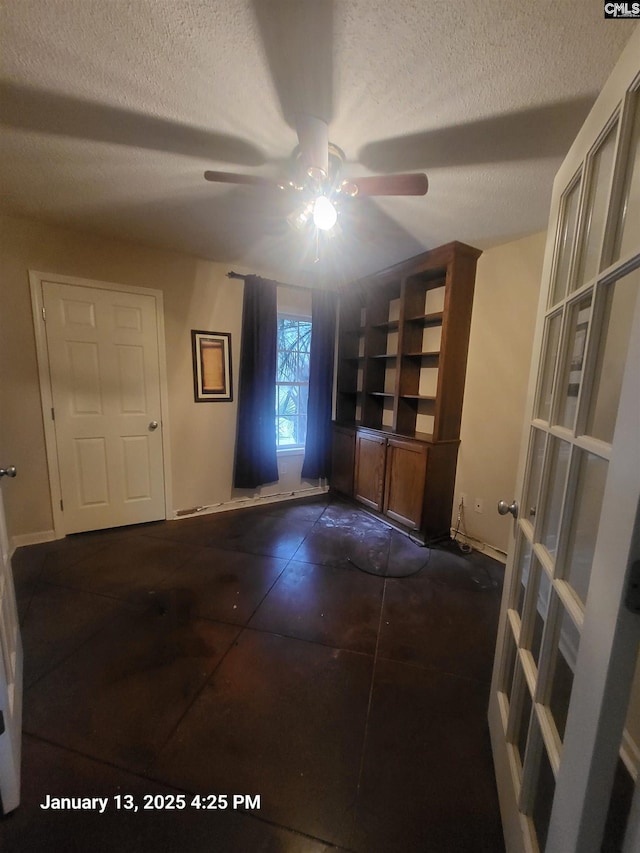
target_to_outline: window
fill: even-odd
[[[312,321],[308,318],[278,314],[276,390],[276,433],[278,450],[304,448],[306,435],[310,350]]]

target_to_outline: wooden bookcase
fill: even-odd
[[[448,533],[452,506],[476,266],[480,251],[456,241],[415,257],[369,277],[347,285],[341,295],[340,310],[335,436],[338,445],[350,453],[334,453],[333,487],[429,538]]]

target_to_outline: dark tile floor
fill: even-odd
[[[502,566],[477,552],[467,556],[454,549],[425,549],[350,504],[325,498],[69,537],[63,541],[19,549],[13,559],[25,655],[23,802],[18,810],[0,822],[2,851],[213,851],[217,853],[318,853],[329,850],[362,853],[455,853],[504,850],[485,718],[502,580]],[[106,811],[41,809],[47,797],[106,798]]]

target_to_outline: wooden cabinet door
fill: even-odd
[[[370,507],[378,511],[382,511],[384,490],[386,439],[376,435],[364,432],[358,431],[356,435],[356,455],[354,493],[355,498]]]
[[[424,444],[389,437],[387,447],[384,508],[386,515],[405,526],[415,529],[421,528],[428,450]]]
[[[335,425],[333,431],[332,458],[332,469],[330,481],[330,487],[348,496],[352,496],[353,492],[355,449],[355,430]]]

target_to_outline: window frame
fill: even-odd
[[[291,311],[278,311],[277,316],[276,372],[274,410],[276,426],[276,451],[278,455],[300,455],[304,453],[305,443],[281,445],[278,420],[283,416],[278,414],[279,389],[284,386],[309,387],[309,381],[284,381],[279,379],[279,356],[281,351],[280,342],[280,320],[291,320],[300,323],[307,323],[311,328],[312,336],[312,319],[310,315],[290,312]],[[307,415],[306,411],[297,413],[294,417],[299,418],[301,414]],[[309,345],[309,356],[310,358],[311,339]],[[308,402],[308,391],[307,393],[307,404]],[[306,439],[306,428],[305,430],[305,441]],[[302,352],[300,349],[295,352]]]

